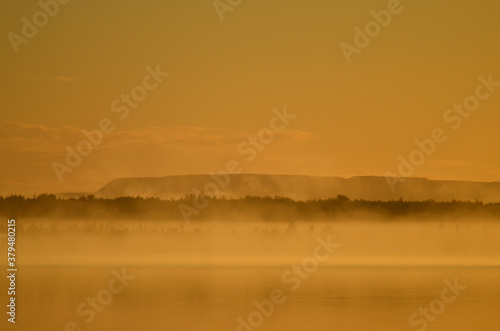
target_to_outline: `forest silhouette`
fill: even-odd
[[[74,198],[60,198],[53,194],[42,194],[37,196],[27,197],[20,195],[0,196],[0,214],[10,218],[35,218],[76,219],[86,218],[111,219],[152,219],[178,221],[184,220],[178,206],[182,204],[191,205],[194,199],[205,199],[209,202],[206,208],[191,217],[191,221],[216,220],[234,221],[257,219],[267,221],[304,221],[346,219],[396,220],[406,218],[421,218],[422,220],[436,218],[459,219],[464,218],[496,218],[500,213],[500,203],[484,203],[480,201],[436,201],[432,200],[418,201],[393,200],[389,201],[373,200],[352,200],[342,194],[328,199],[306,200],[294,200],[290,198],[265,196],[247,196],[243,198],[231,198],[224,196],[200,196],[188,195],[179,199],[169,199],[134,197],[100,198],[90,195]]]

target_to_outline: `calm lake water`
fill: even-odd
[[[434,320],[428,323],[427,330],[500,330],[500,267],[320,267],[300,282],[294,292],[291,288],[298,283],[285,283],[282,279],[283,274],[291,270],[291,266],[275,267],[162,267],[130,266],[125,268],[126,275],[135,276],[120,292],[108,297],[103,289],[121,287],[112,271],[122,272],[122,266],[110,267],[40,267],[33,266],[20,268],[17,281],[18,291],[17,299],[18,307],[16,326],[6,322],[5,312],[0,325],[2,330],[64,330],[68,322],[73,321],[83,330],[238,330],[238,316],[247,321],[250,315],[254,317],[253,324],[263,322],[259,327],[241,327],[240,330],[324,330],[332,331],[363,330],[419,330],[424,325],[412,326],[409,322],[410,315],[434,301],[433,311],[440,314],[429,316]],[[274,290],[281,290],[285,299],[283,303],[274,305],[274,310],[267,318],[258,312],[253,302],[268,301]],[[447,278],[452,284],[457,277],[459,284],[466,286],[452,303],[439,303]],[[96,296],[100,291],[103,302],[111,301],[108,305],[103,305],[90,322],[86,323],[90,316],[87,298]],[[449,302],[454,295],[449,290],[445,296]],[[7,284],[4,277],[0,283],[3,292]],[[76,313],[79,306],[86,314]],[[423,316],[414,319],[423,323]]]

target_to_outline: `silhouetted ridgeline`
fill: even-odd
[[[248,196],[277,196],[300,200],[326,199],[340,195],[344,195],[354,199],[391,201],[400,199],[416,201],[428,200],[445,201],[458,200],[467,201],[500,202],[500,182],[475,182],[431,180],[424,178],[407,178],[402,182],[398,182],[392,190],[385,177],[369,176],[362,176],[347,178],[292,175],[239,174],[229,175],[186,175],[143,178],[118,178],[113,180],[94,193],[95,197],[112,198],[127,196],[158,197],[165,199],[178,199],[189,194],[199,194],[212,195],[213,191],[205,192],[205,188],[208,183],[216,183],[220,190],[214,193],[234,198],[240,198]]]
[[[463,201],[437,202],[432,200],[422,201],[406,201],[402,200],[384,201],[351,200],[345,196],[340,195],[335,198],[316,200],[293,200],[289,198],[273,197],[249,197],[234,199],[219,197],[206,197],[209,201],[208,206],[196,215],[191,217],[191,221],[204,220],[221,220],[230,221],[235,220],[258,219],[266,221],[317,220],[355,218],[373,219],[422,218],[495,218],[500,216],[500,203],[467,202]],[[17,195],[6,197],[0,197],[0,213],[3,218],[65,218],[122,219],[140,220],[145,219],[155,219],[183,221],[179,206],[183,204],[193,207],[193,196],[187,196],[180,199],[162,200],[158,198],[124,197],[109,199],[97,198],[92,195],[78,198],[61,199],[52,194],[43,194],[36,197],[28,198]]]

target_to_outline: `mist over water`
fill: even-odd
[[[389,265],[408,266],[425,265],[448,266],[500,266],[500,243],[497,238],[500,233],[500,223],[488,220],[406,220],[388,221],[354,220],[285,222],[253,221],[208,221],[187,223],[152,220],[91,220],[62,221],[55,219],[30,219],[19,222],[18,228],[20,240],[19,255],[24,265],[107,265],[111,264],[130,265],[235,265],[243,266],[260,265],[289,265],[296,263],[313,254],[318,238],[328,239],[341,245],[323,265]]]
[[[273,307],[273,311],[255,330],[282,331],[329,330],[352,331],[363,330],[384,331],[419,330],[425,321],[423,315],[410,316],[439,299],[447,280],[461,284],[467,288],[429,324],[429,330],[499,330],[500,323],[496,317],[500,304],[500,261],[498,257],[500,224],[492,219],[413,218],[382,220],[367,219],[305,220],[293,222],[242,218],[242,219],[182,222],[153,219],[117,219],[93,218],[65,219],[49,218],[25,218],[17,223],[18,285],[18,330],[64,331],[68,323],[76,323],[81,330],[170,330],[251,331],[242,325],[257,308],[255,303],[267,302],[273,290],[281,290],[287,301]],[[97,310],[91,307],[88,300],[97,297],[107,289],[116,272],[125,272],[131,278],[123,289],[105,304],[102,295]],[[315,256],[319,241],[341,244],[302,279],[295,273],[297,266],[304,272],[304,262]],[[0,286],[7,289],[7,280],[1,279]]]

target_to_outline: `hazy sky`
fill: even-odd
[[[364,28],[373,18],[369,11],[387,9],[388,1],[337,1],[247,0],[224,13],[221,21],[212,1],[120,0],[73,0],[63,6],[33,38],[17,45],[17,55],[8,36],[10,31],[22,37],[23,16],[30,21],[41,8],[36,1],[3,1],[0,5],[0,29],[2,34],[0,84],[0,147],[2,158],[0,165],[0,194],[71,191],[94,191],[115,177],[206,173],[225,169],[228,160],[240,160],[243,172],[348,176],[397,173],[400,155],[407,157],[417,147],[413,140],[429,138],[435,128],[442,128],[449,137],[414,170],[413,176],[441,179],[500,181],[500,158],[496,144],[500,139],[500,86],[454,131],[452,122],[445,122],[443,116],[449,108],[475,93],[481,75],[500,82],[500,2],[494,0],[458,1],[401,0],[398,14],[393,14],[391,22],[347,63],[339,45],[343,42],[354,44],[355,27]],[[74,148],[85,138],[81,130],[97,129],[102,118],[109,118],[115,126],[114,132],[103,136],[102,143],[59,181],[53,169],[53,162],[65,164],[66,146]],[[238,145],[270,124],[274,108],[284,108],[297,117],[249,163],[238,151]],[[113,101],[143,82],[148,66],[153,69],[158,65],[161,70],[169,73],[125,119],[111,109]]]

